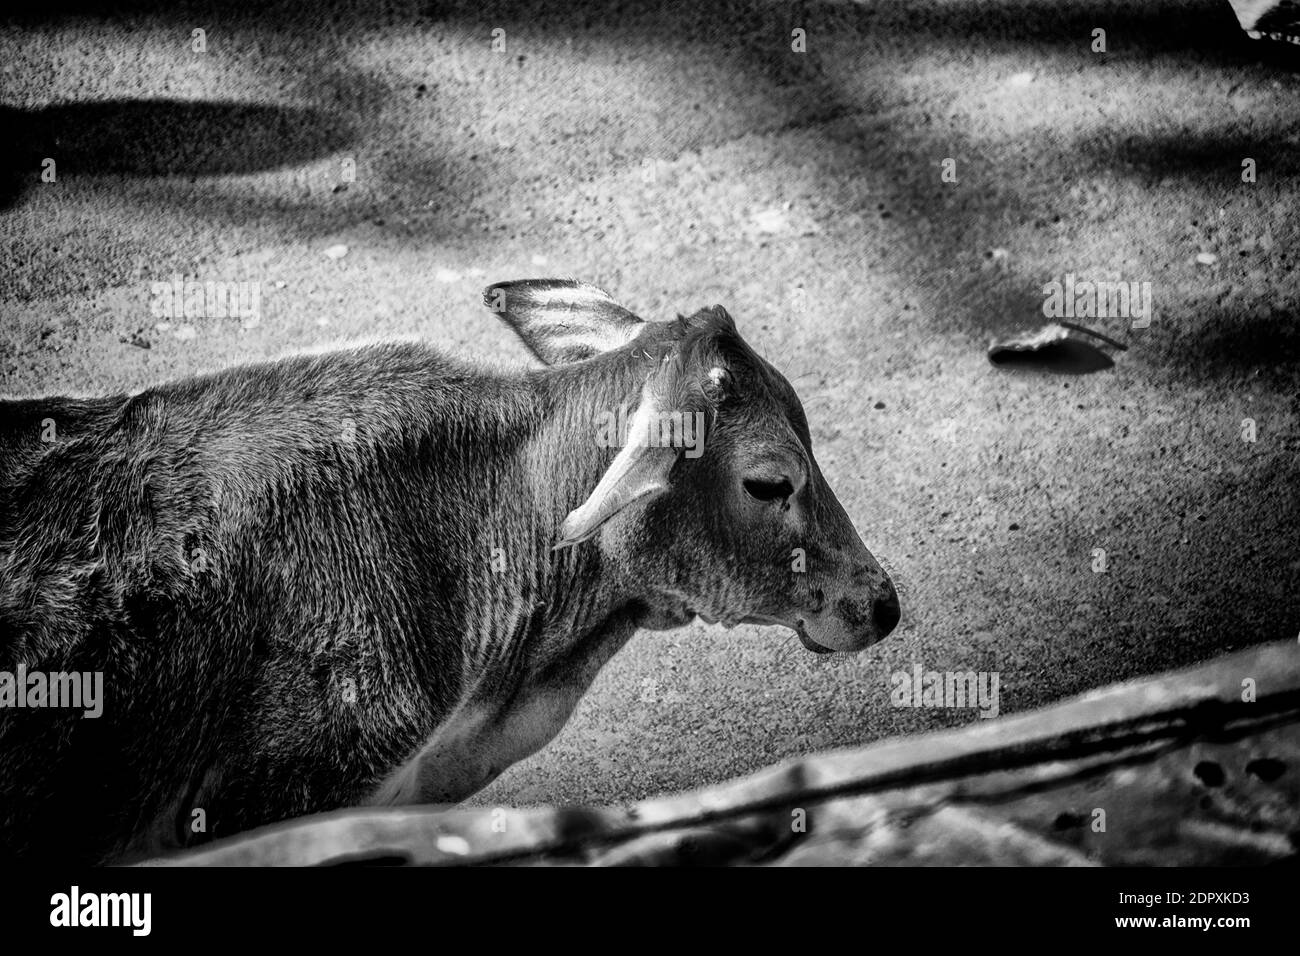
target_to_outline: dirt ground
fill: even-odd
[[[8,156],[0,164],[0,392],[105,392],[358,337],[417,336],[493,365],[529,359],[477,300],[488,281],[569,274],[597,283],[649,319],[720,302],[803,396],[822,468],[871,549],[893,566],[903,594],[905,621],[890,639],[853,659],[814,657],[779,629],[697,627],[637,637],[602,675],[560,738],[477,797],[479,803],[615,802],[724,779],[791,755],[980,719],[974,710],[891,707],[889,674],[913,669],[997,671],[1004,713],[1259,642],[1300,635],[1300,429],[1296,177],[1300,167],[1300,53],[1246,40],[1223,0],[787,2],[740,0],[658,9],[653,2],[322,2],[109,4],[48,1],[7,16],[0,38],[0,113]],[[1115,317],[1091,323],[1129,346],[1111,369],[1080,377],[993,368],[984,353],[992,337],[1042,323],[1043,285],[1066,276],[1151,283],[1154,313],[1146,330]],[[150,287],[172,278],[261,282],[261,320],[185,319],[158,326]],[[56,181],[40,181],[44,158],[56,159]],[[806,53],[792,51],[792,30],[806,30]]]

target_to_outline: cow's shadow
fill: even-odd
[[[240,174],[290,165],[332,153],[354,140],[352,124],[345,118],[316,109],[234,102],[187,102],[171,100],[114,100],[95,102],[58,104],[32,110],[0,107],[0,135],[12,146],[0,165],[0,209],[17,205],[30,188],[48,180],[101,175],[152,177]]]

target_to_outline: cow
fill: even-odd
[[[748,346],[720,305],[664,321],[644,321],[593,286],[571,280],[523,280],[490,285],[484,299],[543,365],[514,373],[453,361],[423,343],[389,343],[239,366],[114,397],[13,399],[0,402],[0,674],[42,674],[103,675],[102,714],[0,700],[0,857],[94,863],[138,860],[290,817],[358,805],[446,804],[463,800],[554,738],[599,670],[638,629],[671,629],[688,623],[781,625],[813,652],[856,652],[885,638],[901,618],[897,591],[859,536],[816,464],[803,408],[787,379]]]

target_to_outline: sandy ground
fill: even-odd
[[[477,302],[487,281],[568,274],[596,282],[651,319],[722,302],[754,345],[787,373],[805,400],[821,465],[872,550],[892,563],[903,590],[906,621],[890,640],[851,660],[815,658],[777,629],[702,627],[638,636],[606,670],[559,739],[480,795],[479,803],[617,801],[727,778],[786,756],[979,719],[974,711],[892,708],[888,674],[911,668],[998,671],[1004,712],[1300,631],[1300,553],[1296,175],[1300,165],[1298,54],[1245,40],[1225,2],[725,2],[658,11],[651,2],[389,3],[300,0],[254,12],[235,2],[103,5],[52,0],[8,16],[0,40],[0,117],[9,157],[0,168],[0,389],[13,393],[108,391],[354,337],[420,336],[459,354],[522,366],[526,354]],[[991,368],[983,352],[993,336],[1042,322],[1043,284],[1066,275],[1151,282],[1155,314],[1146,330],[1112,318],[1092,323],[1131,346],[1109,371],[1076,377]],[[157,329],[150,285],[172,277],[262,283],[261,322],[202,318]],[[791,51],[791,29],[807,30],[807,53]],[[39,181],[44,157],[56,159],[56,182]],[[1106,30],[1107,53],[1090,50],[1095,28]],[[1106,550],[1108,571],[1093,572],[1095,548]],[[954,159],[957,183],[942,181],[943,160]],[[1255,159],[1256,182],[1241,181],[1245,158]],[[192,30],[202,28],[208,50],[192,51]]]

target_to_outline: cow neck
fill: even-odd
[[[526,469],[539,510],[531,526],[544,530],[544,536],[533,542],[546,556],[549,618],[581,632],[599,626],[604,620],[622,609],[633,597],[620,592],[615,568],[609,567],[595,539],[568,548],[552,550],[564,518],[588,497],[618,451],[598,444],[597,417],[604,412],[634,411],[649,369],[646,360],[621,351],[553,371],[544,377],[543,417],[536,439],[530,444]]]

